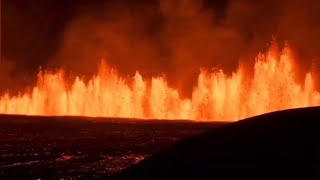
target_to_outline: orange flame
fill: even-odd
[[[233,121],[268,112],[291,108],[320,105],[320,94],[314,87],[314,76],[309,72],[305,74],[304,84],[299,84],[295,79],[297,71],[294,67],[294,60],[287,46],[280,54],[276,54],[271,50],[265,54],[260,54],[256,59],[253,76],[249,77],[242,67],[230,76],[226,75],[222,70],[211,72],[202,69],[198,78],[198,82],[193,91],[190,99],[181,99],[178,91],[168,86],[167,81],[161,77],[152,77],[150,81],[145,80],[137,71],[129,82],[119,76],[117,72],[102,62],[99,68],[99,72],[86,83],[77,76],[70,88],[64,78],[62,69],[55,73],[39,72],[37,86],[33,87],[32,92],[26,92],[17,96],[11,96],[7,94],[2,95],[0,99],[0,113],[9,114],[40,115],[71,115],[111,117],[146,118],[165,119],[183,119],[206,120]]]

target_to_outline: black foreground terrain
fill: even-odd
[[[0,179],[91,179],[104,177],[106,178],[115,173],[120,171],[154,153],[171,145],[178,140],[186,137],[195,135],[216,127],[222,125],[222,123],[198,123],[187,121],[140,120],[128,119],[100,118],[66,117],[43,117],[21,116],[10,116],[2,115],[0,118]]]
[[[115,179],[135,179],[139,180],[150,179],[154,180],[177,179],[210,179],[214,180],[225,179],[245,179],[243,180],[253,179],[258,180],[263,179],[267,179],[271,180],[276,179],[302,179],[300,180],[320,179],[320,107],[290,110],[267,114],[251,118],[231,124],[223,126],[187,140],[181,141],[170,148],[150,157],[134,165],[113,177]]]

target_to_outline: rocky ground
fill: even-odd
[[[140,161],[146,157],[170,146],[177,140],[198,134],[221,125],[223,123],[198,123],[187,121],[172,121],[120,119],[101,119],[73,117],[41,117],[19,116],[8,116],[2,115],[0,119],[0,179],[7,179],[19,178],[30,179],[74,179],[107,177],[124,169],[131,165]]]

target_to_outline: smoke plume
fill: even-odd
[[[309,0],[304,2],[296,0],[273,1],[267,0],[256,1],[252,0],[231,0],[213,2],[202,0],[170,0],[130,1],[120,0],[122,1],[106,1],[93,4],[89,6],[85,4],[73,12],[57,41],[56,47],[52,53],[48,53],[47,57],[35,62],[39,66],[52,67],[61,66],[71,70],[76,74],[89,75],[96,72],[97,66],[103,57],[111,66],[115,67],[121,74],[132,75],[137,71],[146,76],[166,74],[170,86],[177,88],[185,95],[189,94],[201,68],[220,68],[229,73],[233,71],[238,67],[239,63],[252,64],[256,55],[270,47],[270,42],[274,38],[281,44],[287,41],[295,51],[298,58],[301,69],[305,70],[317,63],[320,50],[320,26],[319,20],[320,14],[318,10],[320,2],[316,0]],[[21,66],[17,66],[22,71]]]

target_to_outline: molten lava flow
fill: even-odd
[[[171,119],[221,120],[232,121],[268,112],[290,108],[320,105],[320,94],[314,89],[314,79],[311,73],[305,74],[304,84],[300,84],[295,80],[296,72],[290,50],[287,46],[279,55],[271,50],[266,54],[262,54],[257,57],[254,67],[254,72],[252,76],[245,72],[240,66],[237,71],[230,76],[225,75],[222,70],[211,72],[201,70],[197,83],[190,99],[182,99],[177,90],[169,87],[165,79],[161,77],[154,77],[148,82],[137,72],[129,82],[119,76],[115,70],[107,67],[105,63],[101,64],[98,74],[94,76],[86,83],[78,77],[72,82],[71,87],[64,79],[62,70],[55,73],[43,72],[38,73],[38,82],[31,92],[26,92],[17,96],[11,96],[7,94],[2,95],[0,101],[0,113],[9,114],[44,115],[70,115],[116,117]]]

